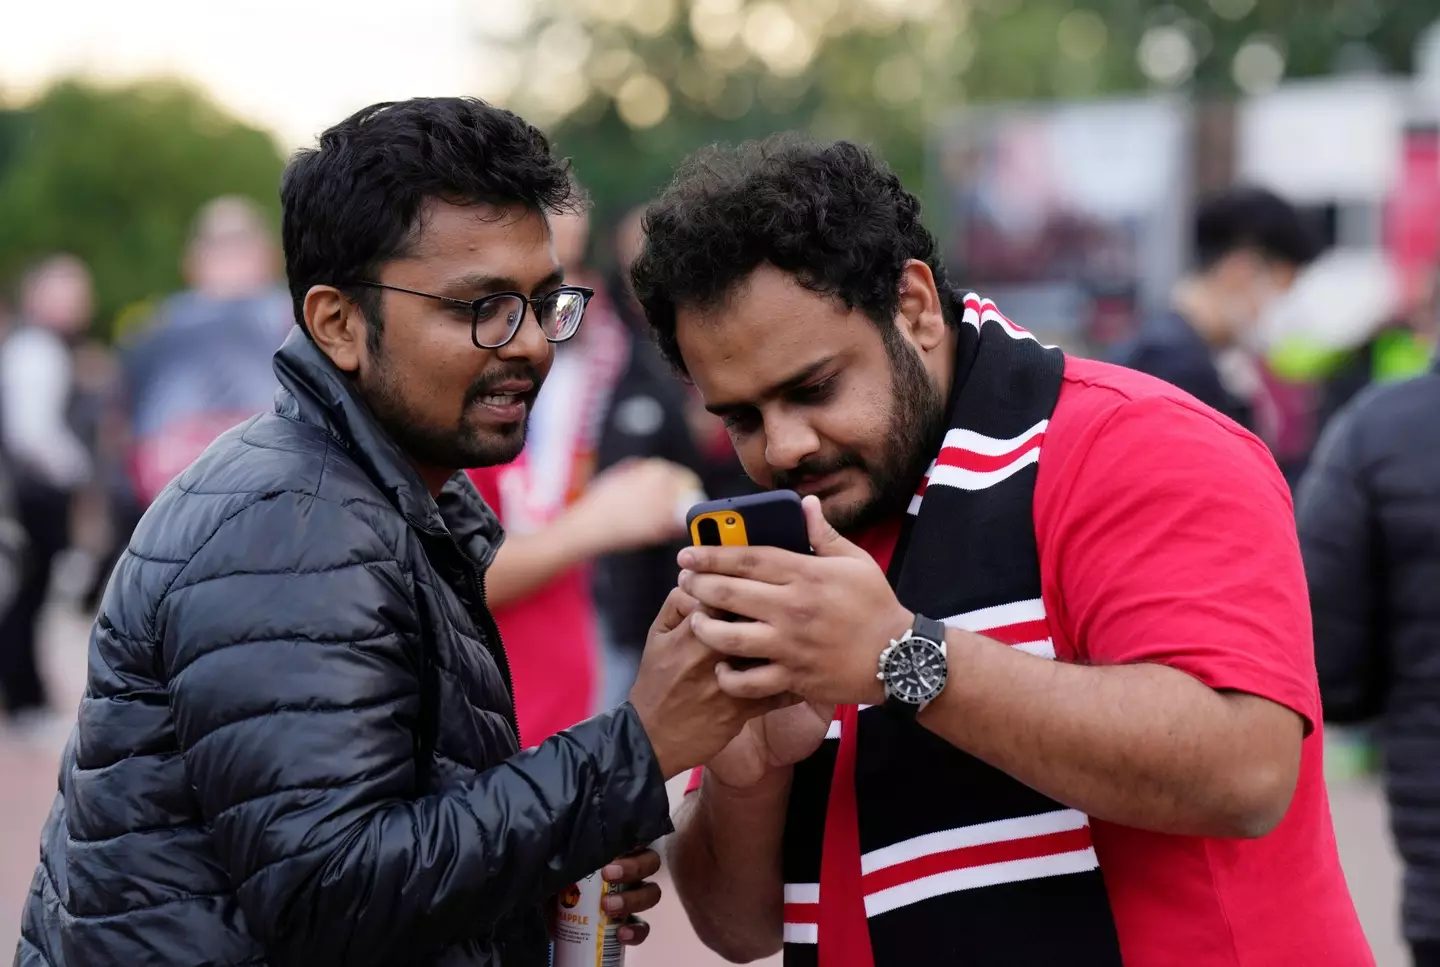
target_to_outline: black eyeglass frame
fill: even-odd
[[[366,280],[354,284],[362,286],[410,294],[457,306],[467,307],[471,314],[471,342],[476,348],[490,350],[501,348],[512,340],[530,313],[532,305],[538,322],[541,317],[541,304],[561,294],[568,293],[578,293],[583,299],[579,317],[571,332],[558,338],[552,337],[540,327],[547,340],[553,344],[565,342],[577,334],[589,304],[596,292],[591,288],[573,285],[563,285],[537,298],[531,298],[520,292],[506,291],[488,294],[475,300],[462,300],[398,286]],[[482,343],[478,337],[478,325],[481,311],[485,305],[503,298],[518,299],[522,307],[518,318],[503,339],[495,343]]]

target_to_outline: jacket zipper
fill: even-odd
[[[523,749],[515,706],[515,700],[512,676],[500,631],[488,607],[484,578],[479,568],[462,549],[458,541],[451,536],[451,542],[465,567],[470,592],[479,602],[479,613],[472,616],[477,619],[485,636],[486,647],[501,672],[511,705],[507,720],[516,738],[517,746]]]

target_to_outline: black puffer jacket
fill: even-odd
[[[1326,719],[1341,723],[1379,717],[1385,776],[1396,842],[1405,862],[1404,926],[1408,940],[1440,941],[1440,419],[1440,371],[1411,380],[1368,390],[1337,415],[1320,441],[1296,499],[1299,528],[1311,593],[1318,670]]]
[[[282,386],[275,410],[229,432],[160,496],[140,524],[110,583],[91,638],[88,687],[61,768],[59,795],[45,828],[16,963],[30,967],[421,965],[531,967],[547,960],[541,902],[575,878],[670,830],[665,787],[648,740],[628,704],[519,754],[503,652],[483,599],[483,571],[501,538],[497,521],[462,475],[435,501],[326,358],[297,329],[275,359]]]

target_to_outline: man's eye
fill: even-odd
[[[832,376],[815,383],[801,386],[795,389],[791,395],[793,399],[799,402],[822,402],[833,394],[837,377]]]
[[[728,431],[735,433],[744,433],[753,432],[758,425],[758,415],[753,413],[741,413],[728,415],[723,418],[724,425]]]

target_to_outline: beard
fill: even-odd
[[[518,457],[525,444],[529,415],[541,382],[541,375],[529,364],[502,365],[486,372],[467,389],[458,420],[451,426],[437,426],[422,419],[408,402],[401,379],[397,377],[382,351],[373,354],[374,370],[368,386],[362,386],[362,393],[376,419],[398,446],[418,465],[446,469],[463,469],[506,464]],[[526,417],[523,421],[499,426],[486,424],[474,419],[475,404],[505,381],[529,379],[535,384],[526,401]]]
[[[772,484],[776,489],[793,489],[797,482],[851,468],[861,471],[869,481],[869,499],[846,507],[826,508],[826,518],[840,532],[862,531],[906,509],[942,443],[948,426],[946,401],[930,377],[917,351],[892,329],[883,333],[892,376],[891,409],[888,417],[884,448],[877,460],[868,460],[853,450],[822,460],[807,461],[787,471],[774,473]]]

